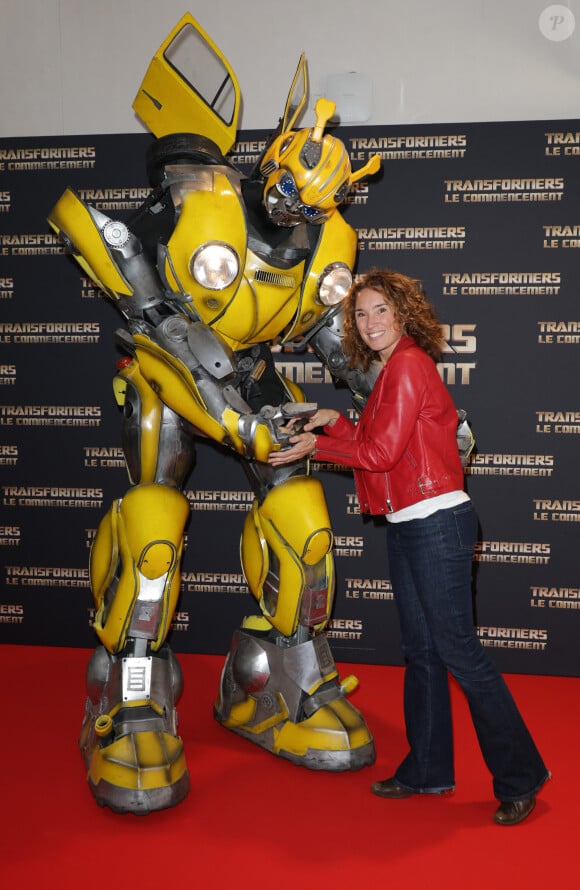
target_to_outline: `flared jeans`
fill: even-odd
[[[454,677],[465,694],[483,757],[492,775],[494,795],[501,801],[518,801],[531,796],[544,784],[549,774],[504,680],[480,642],[474,624],[472,589],[473,553],[477,535],[477,517],[471,501],[439,511],[426,518],[388,524],[387,538],[390,575],[399,616],[405,668],[404,685],[404,711],[409,752],[396,771],[395,778],[400,785],[415,792],[436,793],[455,787],[453,740],[448,672]]]

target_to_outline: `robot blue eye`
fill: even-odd
[[[278,190],[286,197],[295,197],[299,194],[293,179],[289,174],[284,174],[277,183]]]
[[[320,211],[317,207],[302,205],[301,209],[304,216],[309,219],[313,219],[317,217],[320,213]]]

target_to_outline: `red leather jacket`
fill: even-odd
[[[464,478],[456,440],[458,417],[451,397],[441,379],[434,361],[409,337],[403,336],[379,375],[357,425],[341,415],[333,426],[325,426],[323,435],[317,436],[315,458],[354,467],[354,476],[361,512],[375,514],[394,512],[425,499],[464,488]]]

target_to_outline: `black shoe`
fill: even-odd
[[[494,820],[497,824],[502,825],[509,826],[518,824],[528,817],[533,810],[536,802],[535,796],[523,800],[510,802],[501,802],[500,806],[494,816]]]
[[[389,778],[385,780],[374,782],[371,786],[371,791],[375,794],[382,797],[393,799],[402,799],[413,795],[415,792],[401,786],[397,782],[395,778]]]

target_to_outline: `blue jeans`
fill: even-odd
[[[454,760],[448,672],[455,678],[466,696],[484,760],[493,777],[493,792],[500,801],[517,801],[533,795],[545,782],[549,774],[503,679],[479,641],[474,625],[471,582],[473,552],[477,534],[477,519],[472,503],[466,502],[454,507],[438,511],[427,518],[388,524],[387,542],[391,579],[400,620],[403,653],[406,666],[404,682],[404,709],[409,752],[394,775],[400,785],[416,792],[437,793],[454,787]]]

